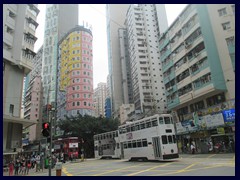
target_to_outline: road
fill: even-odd
[[[89,159],[83,162],[71,163],[67,163],[63,165],[62,174],[68,176],[235,176],[235,154],[198,154],[194,155],[188,154],[182,154],[178,160],[166,162],[131,162],[124,160],[101,160]]]

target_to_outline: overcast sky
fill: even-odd
[[[86,27],[86,22],[92,25],[93,41],[93,70],[94,88],[96,88],[98,83],[107,81],[108,69],[107,45],[106,27],[105,4],[79,4],[79,25],[83,25],[83,20]],[[40,48],[43,43],[44,33],[44,26],[45,10],[46,4],[39,4],[38,7],[41,10],[37,18],[37,22],[39,23],[36,33],[38,39],[35,45],[35,52]],[[168,25],[171,25],[172,23],[180,13],[187,4],[167,4],[165,5],[168,21]]]

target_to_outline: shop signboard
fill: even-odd
[[[176,128],[177,134],[181,133],[185,133],[186,132],[186,128],[183,127],[181,123],[182,122],[178,122],[177,124],[176,122]]]
[[[235,109],[231,109],[227,110],[223,110],[222,112],[224,120],[225,123],[234,122],[235,122]]]
[[[69,143],[69,148],[78,148],[78,143]]]
[[[188,120],[186,120],[182,122],[178,123],[176,123],[176,127],[177,133],[186,133],[194,131],[197,131],[198,129],[198,127],[194,124],[194,120],[192,119]]]
[[[222,113],[218,113],[216,114],[209,115],[203,116],[203,117],[206,123],[207,128],[215,127],[219,126],[224,125],[224,121]]]

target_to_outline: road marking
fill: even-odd
[[[212,157],[217,155],[215,154],[211,154],[213,155],[209,155],[207,158],[207,159]]]
[[[68,172],[64,166],[62,169],[62,172],[68,176],[74,176]]]
[[[150,171],[159,167],[164,167],[169,165],[173,163],[174,162],[162,165],[155,166],[151,168],[145,170],[139,171],[135,173],[128,174],[125,176],[131,176],[145,172]]]
[[[108,173],[120,171],[124,169],[127,169],[132,167],[136,167],[141,165],[145,163],[142,163],[137,165],[131,166],[130,166],[123,168],[112,170],[105,172],[97,174],[91,175],[94,176],[99,176],[104,174],[108,174]]]

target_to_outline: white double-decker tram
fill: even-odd
[[[167,160],[174,159],[179,157],[176,141],[175,131],[173,122],[171,114],[162,114],[160,115],[156,114],[156,115],[132,122],[132,123],[119,126],[119,137],[121,153],[123,158],[131,160],[135,159],[150,160]]]
[[[108,132],[96,135],[94,135],[94,148],[95,158],[99,159],[106,158],[121,158],[121,154],[119,144],[118,134],[118,130],[116,130],[114,131]]]

